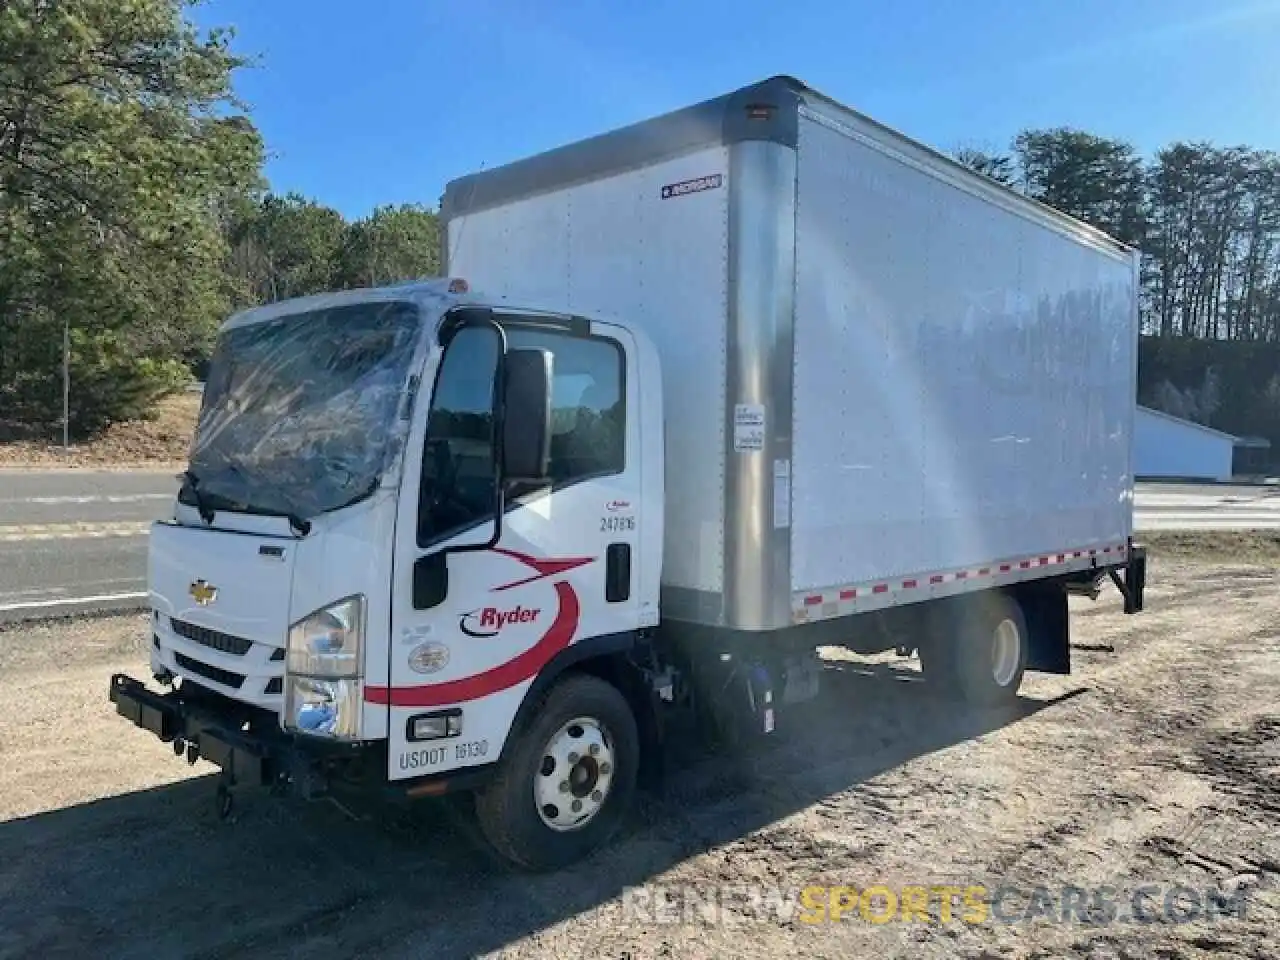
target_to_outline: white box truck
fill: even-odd
[[[963,709],[1013,698],[1025,670],[1069,670],[1068,596],[1115,581],[1131,614],[1142,608],[1146,557],[1131,541],[1138,275],[1136,253],[1084,225],[1007,190],[787,78],[775,78],[709,102],[449,184],[442,202],[449,279],[312,297],[252,309],[228,320],[218,338],[191,460],[171,518],[151,535],[152,674],[165,691],[117,674],[109,692],[120,713],[187,756],[222,767],[219,803],[228,810],[232,785],[269,783],[311,796],[352,788],[416,797],[471,790],[483,832],[510,860],[537,869],[563,864],[598,846],[618,827],[638,780],[671,735],[693,721],[722,742],[769,736],[819,687],[821,646],[919,653],[926,681]]]

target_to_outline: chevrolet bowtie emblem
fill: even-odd
[[[202,580],[196,580],[190,584],[189,593],[196,603],[202,606],[206,606],[212,603],[216,599],[218,591],[217,587]]]

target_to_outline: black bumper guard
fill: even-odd
[[[221,768],[224,777],[233,785],[256,786],[299,786],[307,796],[323,792],[323,780],[320,776],[319,757],[308,755],[295,738],[281,731],[268,733],[251,729],[254,724],[233,709],[223,710],[199,697],[185,698],[178,692],[158,693],[147,688],[142,682],[123,674],[114,674],[110,682],[109,698],[116,706],[117,713],[164,742],[172,744],[176,755],[185,757],[190,763],[203,758]]]

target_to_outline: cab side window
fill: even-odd
[[[418,510],[418,543],[424,546],[493,518],[495,441],[492,408],[499,344],[493,330],[470,327],[461,329],[448,344],[437,378],[428,418]],[[513,324],[506,329],[509,349],[538,348],[553,354],[552,413],[549,478],[553,489],[589,479],[621,473],[625,465],[625,393],[623,352],[617,343],[603,338],[575,336],[561,331]],[[538,493],[537,484],[504,490],[509,505],[517,497]]]
[[[449,343],[437,376],[428,419],[422,469],[418,517],[418,539],[420,546],[492,518],[494,498],[494,427],[492,415],[494,381],[499,353],[499,340],[492,329],[462,328]]]
[[[511,347],[540,348],[553,353],[552,424],[550,471],[552,483],[557,486],[622,472],[625,464],[625,399],[622,351],[616,342],[596,337],[583,337],[531,328],[513,328],[508,335]]]

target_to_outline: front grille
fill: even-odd
[[[175,633],[191,641],[211,649],[237,656],[244,656],[252,646],[252,641],[186,622],[171,617],[170,624]]]
[[[185,670],[206,678],[224,686],[238,690],[246,679],[243,675],[235,673],[207,664],[202,663],[181,653],[175,653],[175,659],[178,666]]]
[[[282,679],[279,677],[274,677],[269,680],[265,687],[264,692],[265,695],[278,695],[282,693]]]

